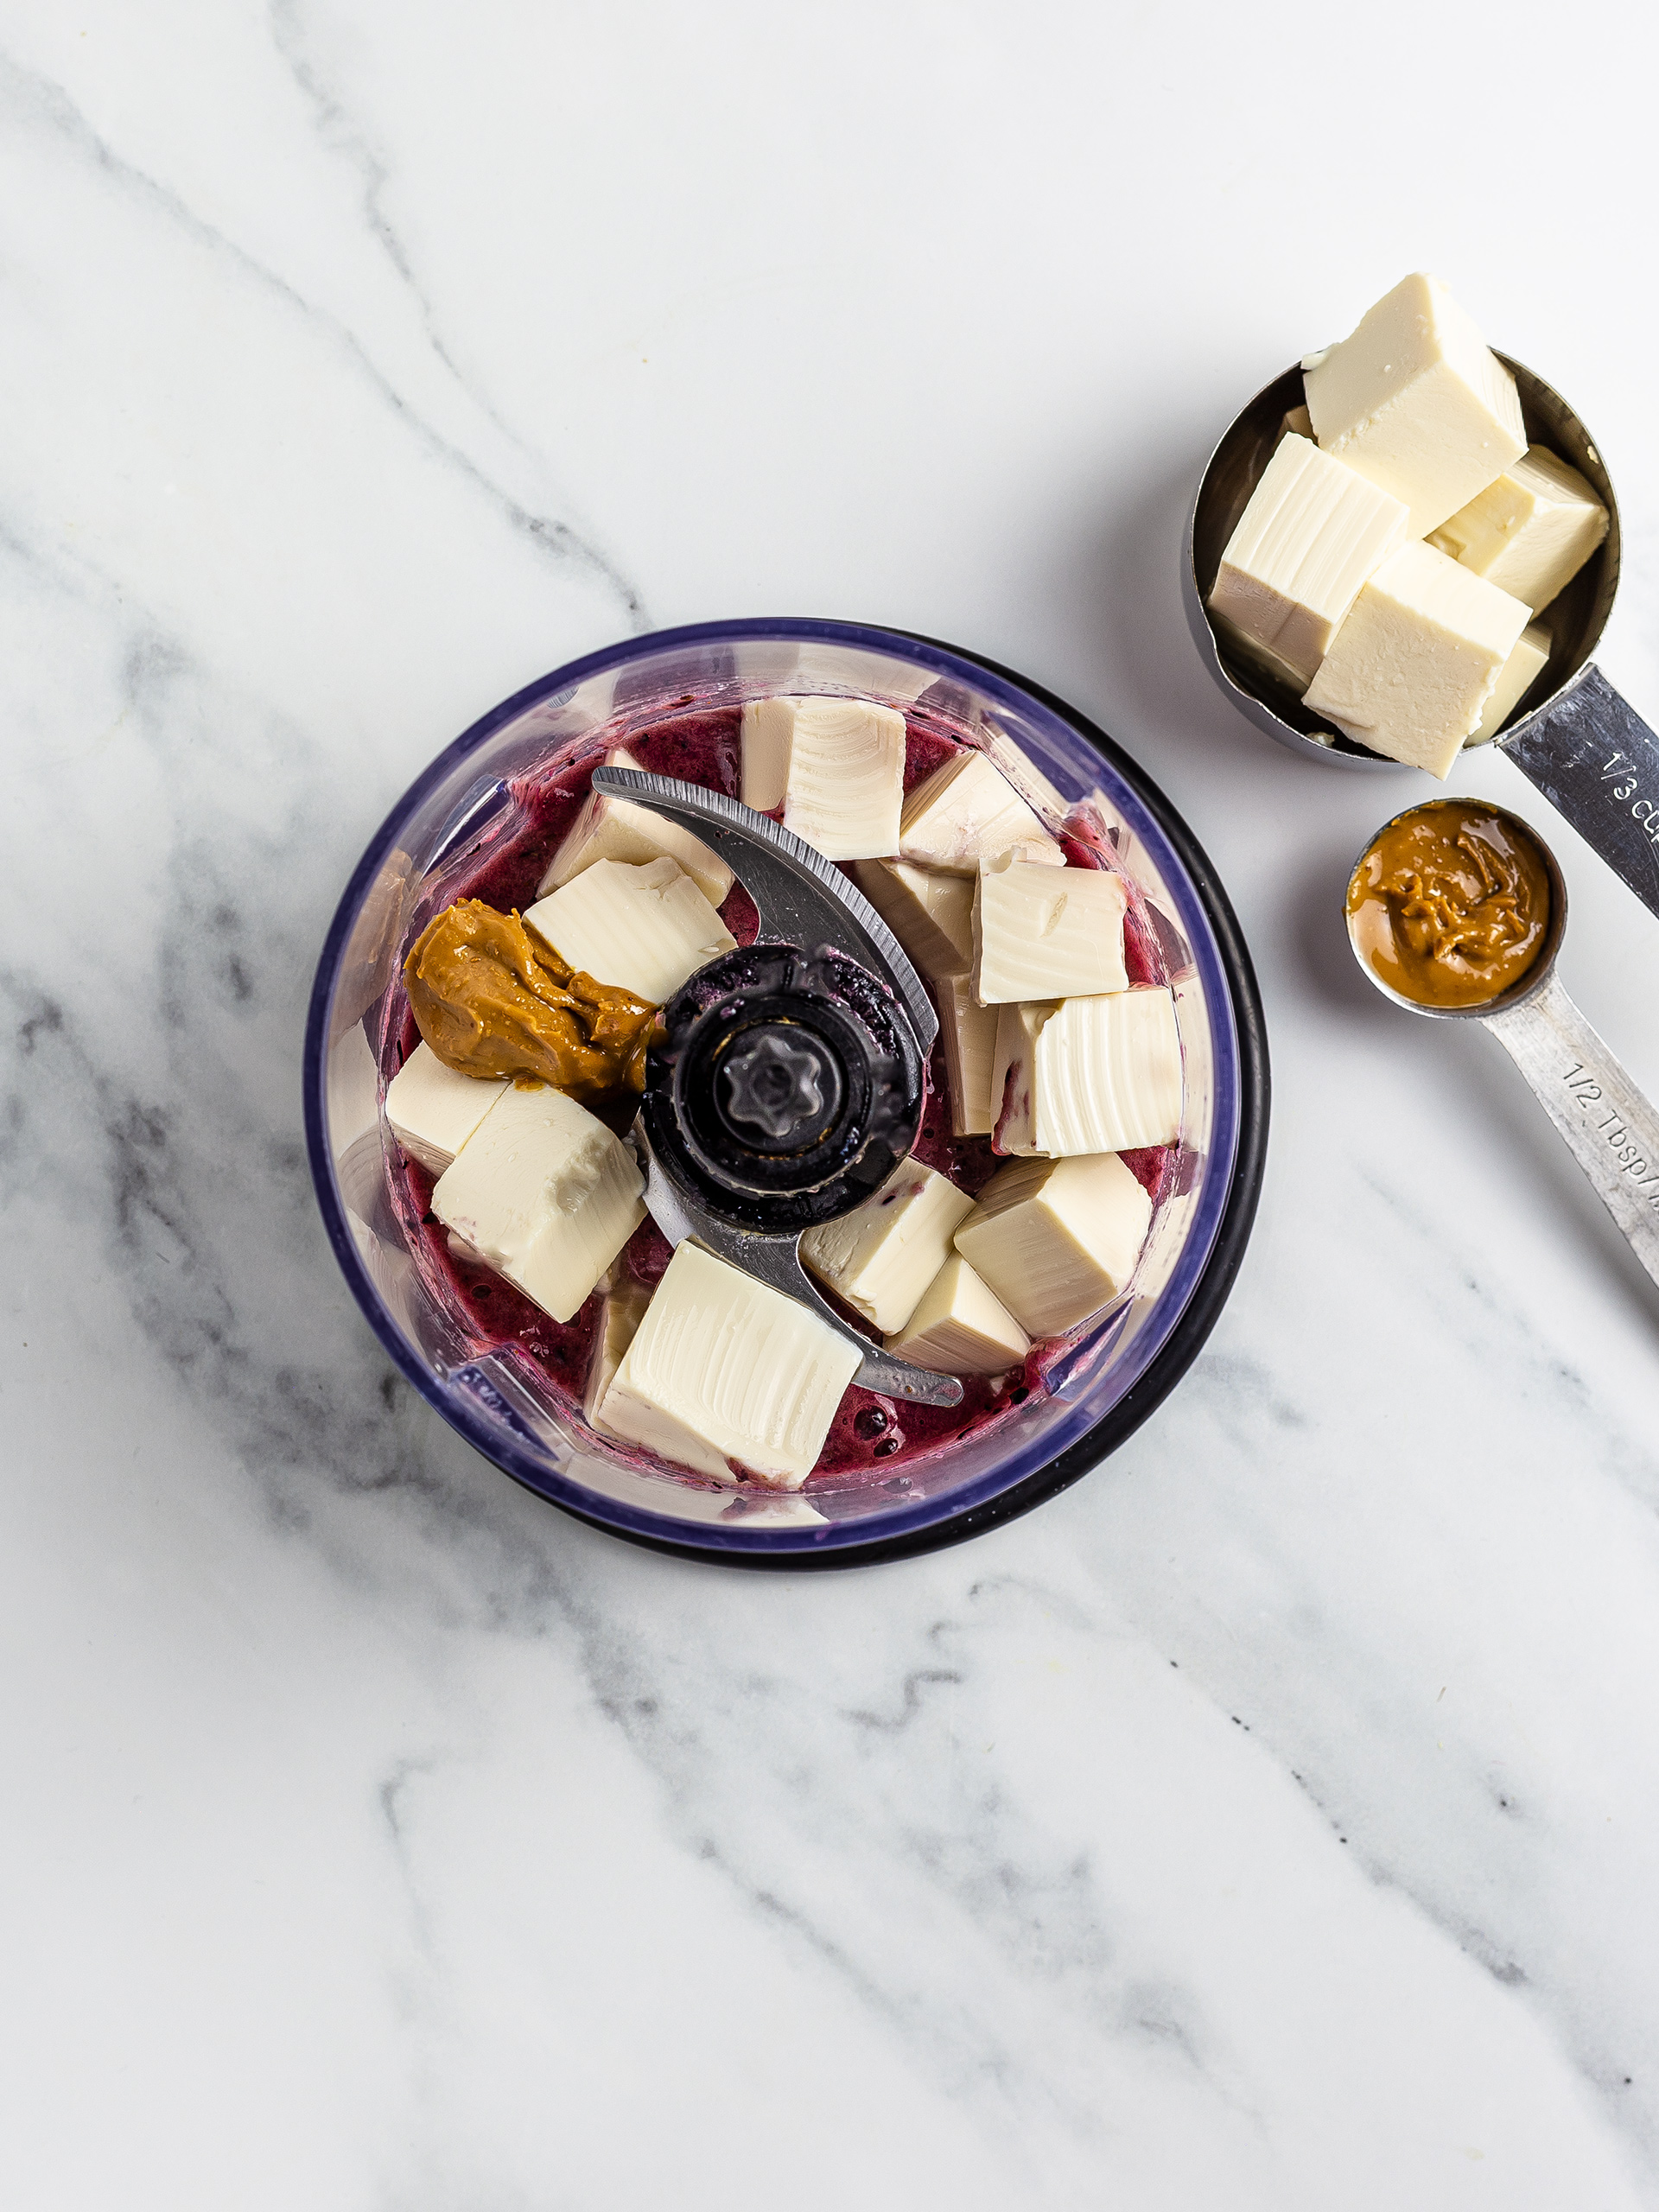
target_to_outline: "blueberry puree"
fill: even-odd
[[[414,1161],[404,1162],[402,1191],[419,1265],[473,1338],[475,1353],[510,1344],[532,1362],[550,1393],[578,1419],[603,1302],[596,1292],[569,1322],[562,1325],[493,1271],[454,1256],[429,1205],[434,1179]],[[999,1422],[1040,1388],[1036,1348],[1023,1369],[999,1381],[963,1377],[963,1402],[950,1409],[912,1406],[851,1386],[845,1394],[808,1487],[877,1481],[899,1492],[909,1485],[906,1465]],[[505,912],[532,905],[546,868],[588,795],[600,750],[591,747],[579,764],[542,772],[513,785],[514,815],[445,874],[437,906],[469,897]],[[740,712],[734,709],[684,713],[626,737],[627,750],[639,767],[735,796],[738,791]],[[988,1137],[957,1138],[952,1132],[943,1052],[937,1044],[929,1062],[927,1097],[914,1154],[973,1196],[1001,1164]],[[958,747],[951,738],[912,720],[907,728],[906,790],[925,779]],[[649,1285],[661,1279],[671,1248],[649,1219],[635,1232],[617,1263]],[[1165,976],[1155,938],[1133,907],[1126,922],[1126,963],[1130,983],[1160,983]],[[747,893],[734,884],[720,913],[740,945],[753,942],[759,918]],[[1166,1150],[1155,1147],[1122,1156],[1156,1204],[1170,1160]],[[1068,863],[1092,868],[1109,865],[1091,838],[1074,836],[1065,842]],[[407,1008],[398,1031],[400,1062],[419,1039]]]
[[[1007,1389],[998,1389],[982,1377],[963,1377],[963,1403],[950,1409],[912,1405],[874,1395],[856,1384],[848,1388],[809,1485],[833,1474],[844,1483],[848,1475],[867,1470],[888,1476],[902,1472],[906,1462],[980,1432],[1011,1410],[1014,1402]],[[1018,1388],[1026,1377],[1018,1373],[1007,1379]]]

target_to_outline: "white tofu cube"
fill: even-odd
[[[604,1399],[606,1422],[612,1432],[681,1464],[729,1481],[741,1470],[780,1490],[798,1490],[816,1464],[844,1392],[862,1362],[859,1349],[799,1303],[688,1242],[678,1245]]]
[[[798,1529],[828,1525],[828,1517],[803,1496],[774,1495],[760,1500],[752,1496],[734,1500],[724,1508],[720,1516],[723,1522],[738,1516],[745,1531],[760,1528]]]
[[[1562,590],[1599,546],[1608,530],[1608,514],[1585,477],[1544,448],[1535,446],[1432,534],[1429,543],[1538,613]]]
[[[639,804],[595,791],[590,793],[555,854],[538,887],[538,897],[545,897],[601,859],[640,865],[664,856],[675,860],[716,909],[730,893],[733,870],[693,833]],[[639,765],[622,748],[613,748],[605,755],[604,766],[633,769]]]
[[[605,1296],[584,1392],[584,1414],[590,1426],[605,1432],[608,1427],[603,1405],[616,1373],[649,1305],[653,1287],[642,1282],[623,1265],[613,1269]]]
[[[436,1176],[443,1173],[507,1086],[507,1079],[474,1077],[451,1070],[423,1039],[389,1084],[385,1099],[386,1117],[393,1135],[404,1152]]]
[[[846,1216],[809,1230],[800,1239],[800,1257],[810,1271],[877,1329],[887,1332],[902,1328],[950,1250],[952,1233],[971,1208],[972,1200],[944,1177],[913,1157],[904,1161],[878,1192]]]
[[[972,931],[973,879],[924,868],[903,861],[865,859],[856,862],[852,872],[860,888],[887,924],[919,974],[931,981],[969,972],[972,963]]]
[[[1301,404],[1287,410],[1281,420],[1279,434],[1280,440],[1287,435],[1295,435],[1314,442],[1311,417],[1306,404]]]
[[[1007,855],[984,862],[977,880],[973,915],[975,944],[974,988],[982,1005],[1052,999],[1124,989],[1128,982],[1124,957],[1124,926],[1128,896],[1123,880],[1115,872],[1082,868],[1055,869]]]
[[[1006,1002],[995,1009],[998,1016],[991,1074],[991,1092],[995,1106],[993,1149],[1011,1156],[1050,1154],[1052,1149],[1036,1142],[1034,1102],[1038,1086],[1036,1062],[1042,1029],[1058,1014],[1064,1001]]]
[[[1052,842],[1039,816],[982,751],[965,750],[954,755],[913,790],[905,800],[897,844],[899,857],[916,865],[973,877],[982,857],[999,855],[1017,842],[1032,839]]]
[[[1533,685],[1548,661],[1552,644],[1550,630],[1541,624],[1529,625],[1515,646],[1487,700],[1476,730],[1464,741],[1467,747],[1489,741],[1497,736],[1509,716]]]
[[[1304,698],[1308,707],[1378,753],[1445,778],[1465,741],[1478,726],[1487,701],[1528,621],[1527,607],[1429,545],[1412,542],[1394,553],[1362,590]]]
[[[1000,1375],[1025,1361],[1031,1342],[1013,1317],[960,1255],[953,1253],[924,1294],[906,1326],[886,1338],[886,1351],[929,1370],[959,1375]]]
[[[643,1179],[632,1153],[601,1122],[569,1097],[550,1086],[507,1086],[433,1190],[432,1210],[463,1249],[499,1273],[561,1323],[572,1319],[644,1217]]]
[[[1019,1160],[999,1171],[981,1194],[973,1211],[956,1232],[955,1246],[1032,1338],[1061,1334],[1098,1311],[1128,1285],[1151,1219],[1151,1202],[1145,1190],[1116,1154],[1069,1159]]]
[[[999,1007],[981,1006],[975,996],[970,976],[944,977],[934,985],[934,999],[940,1018],[940,1037],[945,1062],[953,1129],[957,1137],[992,1133],[1001,1095],[992,1088]]]
[[[1368,311],[1351,335],[1305,369],[1305,396],[1319,447],[1404,503],[1411,513],[1408,536],[1420,538],[1439,526],[1523,454],[1526,441],[1516,381],[1488,349],[1477,327],[1440,281],[1420,272],[1408,277]]]
[[[1247,656],[1300,691],[1309,683],[1361,588],[1378,565],[1408,536],[1405,505],[1294,433],[1281,439],[1227,543],[1208,603],[1211,613]]]
[[[1036,816],[1046,834],[1057,832],[1069,810],[1067,798],[1033,760],[994,720],[987,719],[980,726],[979,734],[984,753],[1016,794]]]
[[[833,861],[893,855],[898,850],[906,742],[905,717],[899,710],[855,698],[789,696],[748,703],[742,710],[742,802],[766,812],[783,804],[783,826]]]
[[[1016,1155],[1075,1156],[1173,1143],[1179,1135],[1182,1100],[1182,1061],[1173,995],[1167,988],[1148,987],[1046,1004],[1007,1005],[1001,1007],[992,1091],[1001,1105],[995,1137],[997,1151]]]
[[[772,813],[785,804],[797,701],[784,696],[746,703],[741,709],[740,736],[740,798],[742,804],[761,812]]]
[[[662,858],[640,865],[600,859],[558,890],[526,909],[522,919],[574,969],[657,1005],[667,1002],[696,970],[736,944],[713,906],[675,860]]]

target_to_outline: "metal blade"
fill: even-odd
[[[926,990],[893,932],[849,878],[818,852],[772,820],[727,796],[686,782],[636,770],[602,766],[593,772],[593,789],[658,812],[698,836],[729,866],[756,906],[762,937],[812,950],[824,944],[842,951],[876,975],[899,998],[925,1058],[938,1033],[938,1017]]]

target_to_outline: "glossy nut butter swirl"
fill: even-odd
[[[1550,918],[1550,881],[1537,848],[1510,820],[1475,802],[1451,799],[1426,803],[1388,824],[1363,854],[1350,880],[1345,901],[1349,927],[1356,949],[1382,982],[1403,998],[1430,1007],[1465,1007],[1489,1003],[1510,989],[1528,972],[1544,942]]]
[[[421,1037],[448,1067],[471,1076],[528,1077],[543,1081],[586,1103],[643,1090],[645,1054],[657,1014],[653,1006],[569,967],[549,945],[533,938],[517,912],[504,913],[474,899],[448,906],[429,923],[406,955],[403,975]]]

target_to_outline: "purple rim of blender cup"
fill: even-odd
[[[333,1252],[372,1329],[397,1370],[480,1453],[535,1493],[591,1524],[678,1554],[755,1565],[842,1564],[934,1548],[1006,1516],[985,1510],[1068,1458],[1107,1421],[1167,1344],[1208,1267],[1233,1186],[1240,1137],[1239,1041],[1233,988],[1218,952],[1212,921],[1185,863],[1136,789],[1062,705],[995,666],[903,632],[816,619],[748,618],[656,631],[565,664],[493,709],[445,749],[409,787],[377,830],[349,880],[324,940],[308,1014],[302,1074],[306,1142],[318,1201]],[[325,1125],[326,1047],[340,967],[361,905],[410,819],[433,789],[501,728],[546,698],[665,648],[742,640],[835,644],[910,662],[978,690],[995,702],[1090,745],[1115,806],[1152,853],[1201,977],[1215,1051],[1215,1117],[1198,1205],[1171,1273],[1114,1379],[1106,1405],[1073,1406],[1035,1445],[1014,1452],[995,1470],[942,1496],[896,1505],[876,1518],[798,1529],[683,1522],[600,1494],[556,1473],[491,1424],[416,1355],[385,1307],[351,1236]],[[1038,1503],[1095,1464],[1086,1457],[1013,1510]]]

